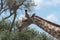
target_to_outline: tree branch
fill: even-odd
[[[20,7],[23,3],[24,2],[27,0],[24,0],[24,1],[16,7],[19,8],[19,5]]]
[[[3,8],[3,1],[1,0],[1,11]]]
[[[14,22],[16,18],[17,15],[15,10],[14,14],[14,18],[9,31],[11,32],[14,24]]]
[[[3,20],[7,19],[13,15],[13,13],[11,14],[7,17],[3,18]]]
[[[5,11],[10,8],[7,8],[5,9],[1,12],[0,11],[0,15]]]

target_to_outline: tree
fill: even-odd
[[[5,20],[11,17],[12,15],[13,17],[13,19],[11,25],[10,30],[11,32],[11,28],[12,29],[16,18],[18,14],[18,12],[17,14],[18,9],[23,9],[21,8],[26,9],[24,8],[29,9],[29,7],[34,6],[35,5],[33,1],[34,0],[1,0],[0,5],[0,14],[1,16],[4,12],[5,15],[7,15],[6,12],[10,15],[6,16],[6,18],[4,15],[3,20]],[[9,12],[10,13],[8,13],[8,12]]]

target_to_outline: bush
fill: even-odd
[[[40,32],[34,31],[33,29],[30,29],[29,27],[25,28],[24,30],[22,30],[22,32],[19,32],[17,30],[10,32],[8,30],[0,31],[0,40],[54,40],[54,38],[50,36],[47,36],[46,34],[43,33],[39,33]],[[0,26],[4,27],[2,29],[4,28],[4,29],[7,29],[7,26],[9,28],[10,25],[9,25],[9,23],[4,22],[4,26],[3,25],[0,25]],[[0,24],[3,24],[1,21]],[[8,25],[8,26],[7,25]]]

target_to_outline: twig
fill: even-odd
[[[13,13],[11,14],[7,17],[3,18],[3,20],[7,19],[13,15]]]
[[[1,12],[0,11],[0,15],[5,11],[10,8],[7,8],[5,9]]]

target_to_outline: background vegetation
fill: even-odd
[[[24,29],[20,32],[18,32],[18,29],[15,29],[15,32],[13,29],[12,32],[9,32],[10,23],[5,21],[0,21],[0,40],[54,40],[54,38],[45,34],[44,32],[40,33],[42,32],[38,33],[40,32],[36,31],[35,30],[28,27]],[[17,23],[17,22],[16,21],[16,23]],[[15,25],[16,25],[16,24],[15,23]]]

